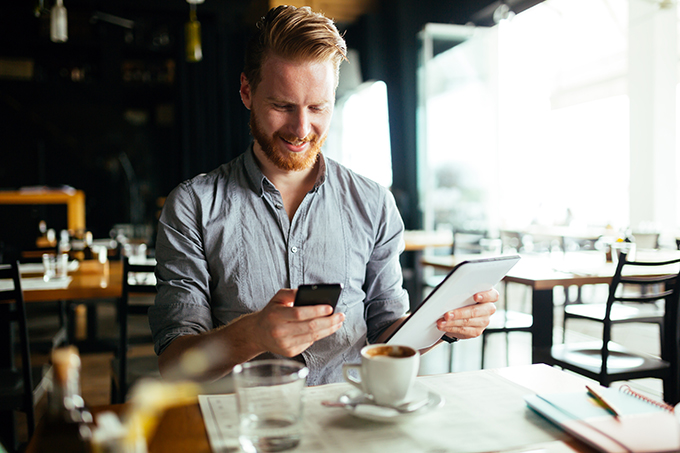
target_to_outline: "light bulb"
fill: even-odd
[[[63,4],[62,0],[57,0],[50,12],[50,34],[52,42],[66,42],[68,39],[68,30],[67,11]]]
[[[195,7],[193,4],[190,13],[190,20],[185,25],[185,40],[186,60],[189,62],[198,62],[202,60],[201,33],[201,27],[200,23],[196,18]]]

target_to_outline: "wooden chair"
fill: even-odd
[[[550,363],[598,381],[606,387],[615,381],[643,378],[659,378],[663,380],[664,400],[670,404],[677,404],[680,400],[680,376],[678,372],[680,327],[678,321],[678,306],[680,292],[678,288],[678,271],[668,274],[668,266],[679,264],[680,259],[657,262],[642,262],[626,261],[626,254],[621,254],[615,274],[609,287],[609,296],[602,312],[602,319],[595,319],[603,324],[601,341],[556,345],[552,347]],[[624,317],[619,313],[628,313],[624,305],[628,303],[645,304],[652,307],[652,311],[656,311],[656,306],[660,301],[664,303],[663,318],[663,340],[661,346],[661,358],[633,351],[611,341],[612,327],[630,321],[636,313]],[[626,277],[631,267],[639,269],[658,269],[658,274],[653,271],[644,271],[649,277]],[[630,290],[633,286],[662,289],[658,292],[639,292],[631,294]],[[640,314],[639,319],[646,320],[647,314]],[[622,285],[626,285],[626,291],[622,291]]]
[[[156,282],[154,274],[155,264],[131,264],[128,257],[123,256],[123,291],[118,303],[118,311],[119,335],[117,351],[112,361],[111,390],[111,403],[120,403],[124,402],[129,389],[135,382],[143,377],[160,377],[156,355],[148,356],[128,357],[129,345],[150,344],[152,340],[150,331],[135,335],[129,335],[129,316],[140,316],[147,317],[150,304],[146,303],[138,304],[131,303],[136,295],[148,295],[156,293]]]
[[[25,306],[19,271],[18,262],[8,265],[0,265],[0,279],[11,279],[13,288],[0,290],[0,306],[3,335],[7,335],[10,346],[9,350],[2,352],[2,366],[0,370],[0,410],[6,413],[16,410],[26,413],[28,437],[31,437],[35,429],[35,404],[43,395],[49,383],[51,375],[47,366],[32,367],[31,362],[30,347],[26,317]],[[12,425],[7,432],[12,438],[3,440],[11,448],[16,448],[17,440],[14,417],[10,416]],[[18,338],[21,368],[17,369],[14,353],[15,337]]]

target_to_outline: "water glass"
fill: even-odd
[[[247,453],[272,452],[287,450],[296,447],[301,440],[303,424],[302,415],[302,394],[309,371],[303,364],[292,360],[282,360],[275,359],[250,362],[235,366],[233,373],[239,417],[239,441],[243,450]]]
[[[42,260],[44,269],[44,273],[43,277],[46,282],[53,279],[56,277],[57,259],[56,255],[52,254],[42,254]]]

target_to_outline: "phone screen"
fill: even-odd
[[[293,306],[300,306],[326,304],[331,306],[335,310],[342,288],[341,284],[336,283],[334,284],[323,284],[301,285],[299,286],[295,301]]]

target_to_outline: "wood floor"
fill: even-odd
[[[481,339],[460,341],[453,345],[443,344],[423,356],[420,371],[421,375],[481,369]],[[91,406],[105,405],[110,403],[110,373],[112,353],[89,353],[81,355],[82,363],[82,393],[87,404]],[[485,368],[496,368],[511,365],[531,364],[531,334],[517,332],[509,335],[499,334],[490,335],[488,339]],[[615,334],[614,340],[627,346],[655,354],[659,354],[658,337],[658,329],[652,325],[634,325],[621,330]],[[100,333],[104,336],[115,336],[116,329],[113,304],[101,304],[98,308],[98,317],[100,321]],[[568,325],[567,340],[573,340],[593,338],[599,335],[597,328],[591,323],[573,321]],[[631,381],[631,386],[646,395],[658,399],[662,396],[661,381],[654,379]],[[510,300],[513,309],[530,310],[530,293],[519,286],[509,289]],[[561,303],[564,299],[564,291],[560,288],[555,290],[555,327],[554,340],[557,344],[562,341],[561,317],[562,309]],[[594,287],[585,292],[584,297],[602,300],[602,295],[606,296],[606,287]],[[152,354],[151,344],[132,348],[131,355]],[[130,329],[137,332],[149,329],[145,320],[132,321]],[[38,363],[46,360],[47,355],[35,352],[34,361]],[[39,416],[44,411],[44,401],[38,405]],[[25,437],[25,421],[20,433]]]

